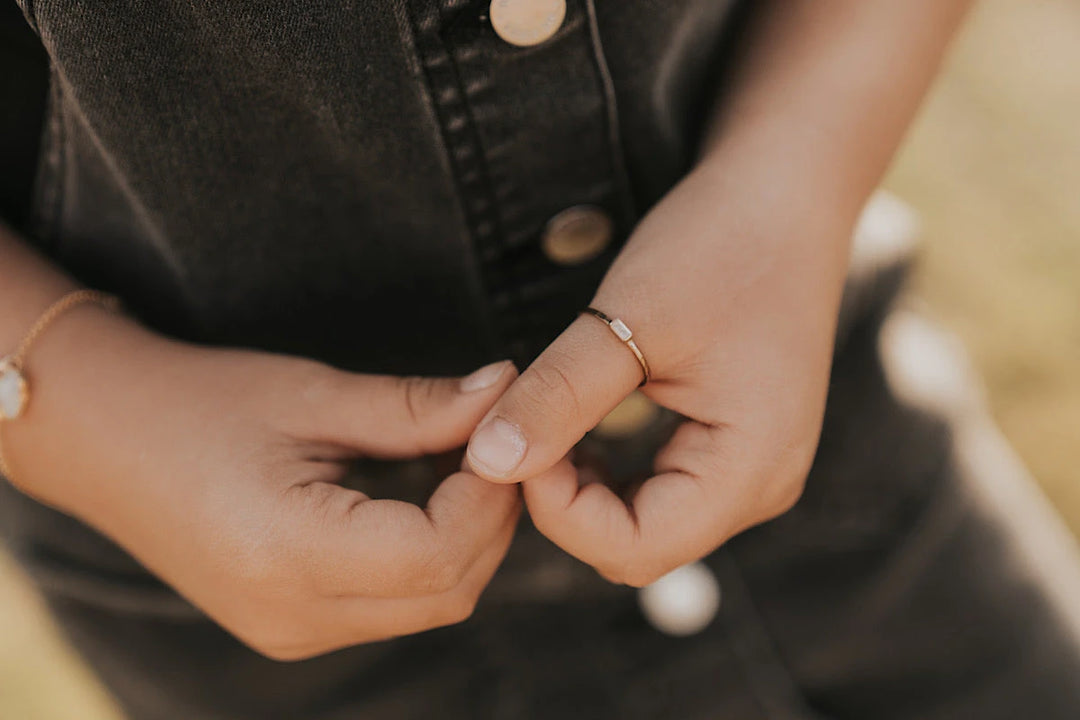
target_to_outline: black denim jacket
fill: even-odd
[[[115,292],[144,322],[180,338],[301,354],[356,371],[454,375],[507,356],[523,365],[542,350],[583,308],[638,217],[689,169],[706,110],[718,93],[726,41],[740,14],[733,1],[708,0],[568,0],[566,17],[553,38],[532,47],[513,46],[499,37],[488,18],[489,2],[466,0],[411,0],[317,3],[295,0],[18,0],[48,55],[51,77],[27,235],[63,267],[91,286]],[[25,500],[6,520],[25,547],[45,547],[74,565],[144,578],[135,563],[83,526]],[[541,248],[542,229],[562,210],[585,204],[602,208],[615,224],[614,239],[599,256],[572,266],[551,261]],[[601,593],[606,585],[533,532],[520,535],[490,595],[536,596],[541,558]],[[415,480],[419,495],[439,478],[427,463],[359,468],[361,480],[393,473],[397,489]],[[658,423],[653,438],[607,448],[628,477],[647,466],[664,429]],[[146,605],[175,607],[180,600],[156,585]],[[69,588],[68,575],[52,585],[38,563],[35,576],[43,586]],[[94,579],[104,598],[117,590]]]
[[[702,118],[717,93],[720,61],[736,3],[726,0],[569,0],[565,20],[553,39],[533,47],[511,46],[493,31],[485,0],[411,0],[317,3],[296,0],[18,0],[52,60],[52,82],[32,212],[32,235],[53,258],[88,284],[116,292],[150,324],[178,336],[304,354],[357,370],[403,373],[456,373],[502,356],[525,362],[539,352],[587,302],[635,221],[690,167]],[[591,262],[567,268],[547,260],[538,243],[543,226],[559,211],[582,203],[600,206],[616,221],[616,241]]]
[[[29,224],[31,238],[82,281],[117,293],[150,324],[181,337],[299,353],[357,370],[454,374],[506,355],[524,363],[548,343],[586,302],[637,218],[689,169],[706,107],[715,100],[735,0],[567,0],[567,16],[554,38],[532,48],[508,45],[492,30],[486,0],[19,0],[51,60],[50,94]],[[532,532],[521,532],[471,623],[387,643],[362,646],[294,666],[271,663],[244,648],[91,530],[0,485],[0,531],[38,583],[72,639],[136,718],[431,718],[461,718],[1047,718],[1077,718],[1075,630],[1048,611],[1037,585],[1018,572],[1009,534],[957,472],[944,423],[898,403],[879,364],[878,328],[900,272],[853,294],[865,311],[848,314],[849,344],[837,357],[821,447],[801,503],[783,518],[741,535],[705,560],[723,584],[723,608],[716,622],[694,638],[666,638],[646,627],[628,590],[609,585]],[[616,222],[616,240],[596,259],[570,267],[549,262],[538,242],[550,217],[581,203],[599,206]],[[4,156],[0,175],[30,171]],[[0,83],[14,95],[28,83]]]

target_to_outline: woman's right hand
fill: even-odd
[[[33,394],[25,416],[3,426],[4,449],[19,489],[78,518],[105,533],[242,641],[262,654],[279,659],[301,659],[348,646],[426,630],[466,619],[507,551],[520,511],[518,487],[493,484],[464,471],[444,479],[425,508],[394,500],[375,500],[339,485],[346,459],[358,456],[392,458],[420,456],[463,446],[478,422],[517,375],[510,362],[476,372],[471,380],[412,378],[348,374],[311,361],[256,352],[208,349],[164,339],[122,316],[85,305],[64,315],[44,334],[27,359]]]

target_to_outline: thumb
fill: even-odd
[[[473,473],[495,482],[518,482],[541,474],[559,462],[579,440],[641,383],[642,369],[632,352],[597,318],[582,315],[570,325],[501,396],[472,436],[465,456]]]
[[[393,458],[415,457],[443,452],[462,446],[496,399],[518,375],[511,361],[504,361],[485,366],[463,378],[405,377],[378,375],[352,374],[334,370],[330,380],[321,384],[307,399],[314,422],[316,439],[353,448],[370,457]]]

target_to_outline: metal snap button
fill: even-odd
[[[495,32],[505,41],[511,44],[524,47],[537,45],[547,40],[555,34],[563,23],[566,13],[566,0],[492,0],[490,7],[490,19]]]
[[[549,221],[543,233],[542,248],[549,260],[561,265],[577,265],[597,257],[610,244],[614,234],[614,223],[605,211],[595,206],[582,205],[569,208],[558,214]]]

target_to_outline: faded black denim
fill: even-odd
[[[509,355],[522,364],[536,355],[587,302],[621,242],[590,264],[567,268],[549,263],[537,238],[548,218],[572,204],[599,204],[615,218],[620,240],[691,164],[701,117],[716,97],[734,3],[714,0],[570,0],[567,20],[553,41],[519,49],[499,41],[485,19],[486,3],[467,0],[410,0],[322,3],[288,0],[36,0],[22,5],[51,60],[50,101],[29,224],[31,240],[85,283],[115,292],[148,324],[179,337],[308,355],[353,370],[451,375]],[[677,718],[1070,719],[1080,716],[1078,633],[1043,594],[1044,578],[1012,565],[1009,523],[978,506],[952,459],[952,440],[945,420],[900,404],[882,375],[875,339],[902,272],[896,268],[853,294],[839,346],[822,444],[803,499],[789,515],[741,536],[707,559],[725,589],[718,621],[692,639],[668,639],[644,623],[631,590],[608,585],[524,526],[473,619],[460,626],[287,665],[268,661],[240,645],[104,538],[0,484],[0,531],[41,588],[65,630],[134,718]],[[429,462],[362,468],[422,487],[434,479]],[[587,448],[616,462],[622,450],[589,438]]]
[[[0,169],[0,218],[13,226],[22,226],[30,209],[33,180],[36,167],[48,77],[47,57],[38,39],[24,21],[18,7],[13,4],[0,2]]]
[[[507,355],[523,362],[540,351],[586,301],[617,250],[570,272],[545,260],[535,239],[548,219],[568,206],[591,202],[610,211],[624,239],[638,215],[687,169],[694,147],[693,129],[713,94],[711,77],[731,2],[622,0],[597,4],[573,1],[558,37],[538,48],[514,48],[498,38],[483,19],[487,3],[457,0],[392,2],[111,2],[34,2],[28,8],[54,64],[53,102],[38,197],[36,234],[50,254],[90,284],[116,291],[149,321],[177,335],[313,355],[353,369],[405,372],[458,372]]]

